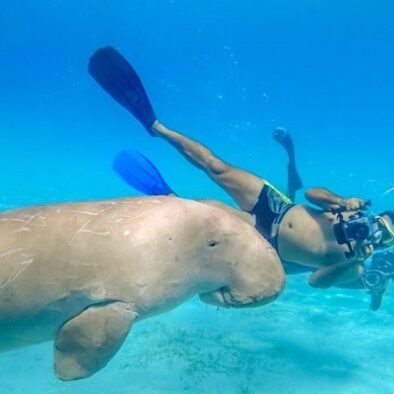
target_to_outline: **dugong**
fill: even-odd
[[[199,295],[202,301],[222,307],[246,307],[263,305],[275,299],[284,287],[284,273],[278,256],[266,240],[251,226],[225,210],[199,202],[170,197],[146,197],[91,202],[69,203],[32,207],[3,212],[0,216],[0,352],[40,342],[54,340],[54,367],[57,377],[63,380],[73,380],[90,376],[105,366],[121,346],[134,323],[144,318],[170,310],[194,295]]]

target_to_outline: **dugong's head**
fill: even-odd
[[[284,287],[285,281],[285,274],[279,256],[267,240],[262,237],[255,228],[236,216],[219,209],[208,218],[206,225],[207,230],[205,233],[204,264],[208,266],[212,277],[217,279],[224,278],[224,283],[218,290],[200,295],[201,299],[205,302],[227,307],[253,307],[262,305],[272,301],[280,294]]]

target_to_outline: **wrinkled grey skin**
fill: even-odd
[[[55,372],[62,380],[73,380],[90,376],[105,366],[122,344],[135,321],[172,309],[194,295],[199,295],[204,302],[223,307],[241,307],[258,306],[274,300],[284,287],[284,273],[277,254],[253,227],[229,212],[206,204],[169,197],[146,197],[97,202],[73,203],[35,207],[5,212],[0,215],[0,352],[44,341],[55,340]]]

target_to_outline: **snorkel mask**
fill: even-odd
[[[375,249],[385,249],[394,246],[394,230],[390,226],[386,219],[380,216],[375,216],[374,220],[376,224],[376,229],[373,234],[374,241],[373,242]]]

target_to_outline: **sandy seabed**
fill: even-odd
[[[67,383],[56,380],[52,371],[52,342],[21,349],[13,352],[0,354],[0,393],[102,393],[115,394],[126,393],[151,394],[174,393],[197,393],[256,394],[260,393],[293,394],[341,394],[394,393],[394,382],[392,375],[392,323],[394,312],[393,291],[388,291],[382,310],[374,313],[368,310],[368,296],[361,291],[318,291],[306,287],[306,276],[291,277],[285,292],[275,303],[262,308],[243,310],[224,310],[204,305],[197,299],[192,300],[172,312],[136,324],[123,347],[105,369],[89,379]]]

